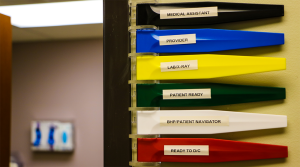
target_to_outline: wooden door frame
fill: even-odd
[[[12,29],[10,19],[10,17],[0,14],[0,167],[8,167],[10,159],[10,137],[11,115],[11,77],[12,69],[11,71],[12,51]]]
[[[104,163],[104,167],[123,167],[129,166],[129,161],[131,161],[132,154],[131,149],[131,140],[128,138],[131,131],[131,126],[130,121],[131,117],[128,109],[130,105],[130,86],[127,81],[130,80],[130,63],[128,57],[129,44],[128,21],[129,17],[128,0],[104,0],[104,57],[104,98]]]

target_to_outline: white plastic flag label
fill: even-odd
[[[160,125],[163,126],[229,126],[229,116],[164,116],[160,117]]]

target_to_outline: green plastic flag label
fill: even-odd
[[[172,90],[163,90],[163,98],[164,100],[179,99],[211,99],[211,89],[174,89]]]

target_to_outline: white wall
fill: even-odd
[[[11,150],[19,152],[24,163],[25,167],[101,167],[103,163],[103,46],[102,39],[92,39],[90,40],[67,41],[51,42],[27,43],[18,43],[13,45],[13,69],[12,112],[12,139]],[[76,144],[75,152],[71,154],[39,153],[32,153],[30,149],[30,122],[37,119],[55,119],[72,120],[75,122]]]

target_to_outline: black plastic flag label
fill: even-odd
[[[170,9],[160,10],[160,19],[171,19],[186,18],[203,17],[214,17],[218,16],[218,7],[201,7],[199,8],[188,8]]]

